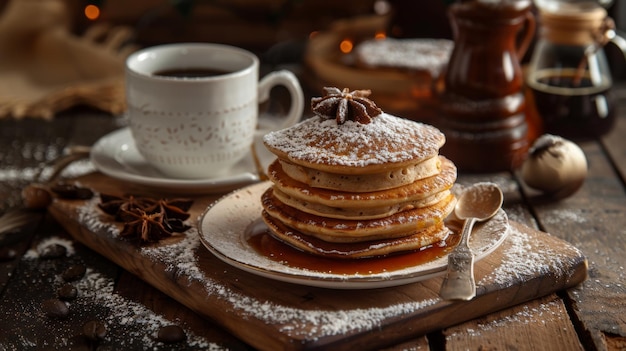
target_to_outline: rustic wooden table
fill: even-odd
[[[625,242],[626,215],[626,91],[619,88],[621,112],[614,130],[602,139],[581,143],[589,164],[589,175],[583,187],[575,195],[560,201],[540,201],[535,192],[522,185],[517,174],[459,174],[459,183],[466,184],[486,180],[498,183],[506,194],[504,207],[510,219],[551,234],[579,248],[588,259],[588,278],[578,286],[424,335],[417,335],[396,345],[388,345],[390,350],[626,350],[626,246]],[[254,348],[213,321],[201,317],[183,305],[77,241],[46,212],[30,212],[31,219],[24,227],[0,236],[0,350],[53,349],[96,349],[100,350],[149,349],[161,350],[216,349],[250,350]],[[122,119],[87,110],[76,109],[55,117],[53,121],[0,119],[0,214],[20,205],[20,190],[34,179],[39,165],[55,158],[69,145],[91,145],[102,136],[122,126]],[[71,312],[67,318],[53,318],[46,314],[41,303],[59,293],[55,289],[62,285],[60,275],[73,264],[86,267],[86,276],[79,284],[79,296],[68,303]],[[187,335],[185,342],[163,343],[155,335],[165,325],[179,325]],[[98,341],[91,340],[84,329],[85,321],[100,321],[108,328],[105,337]],[[40,249],[58,244],[67,250],[60,258],[45,258]],[[91,170],[89,162],[83,161],[73,167],[78,172]]]

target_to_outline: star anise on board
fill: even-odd
[[[155,213],[149,214],[136,208],[134,211],[121,210],[119,216],[124,223],[124,227],[120,232],[120,236],[126,238],[133,240],[138,240],[142,242],[152,243],[168,237],[173,233],[164,226],[164,217],[162,213]]]
[[[98,205],[101,210],[110,215],[115,216],[117,221],[121,221],[118,216],[121,210],[132,211],[136,209],[146,210],[156,205],[156,200],[146,197],[137,197],[132,195],[125,197],[107,194],[100,194],[101,201]]]
[[[335,87],[324,87],[326,95],[322,97],[311,98],[311,107],[314,113],[324,118],[331,119],[336,119],[337,124],[343,124],[348,120],[352,120],[364,124],[370,124],[373,118],[381,114],[382,110],[372,101],[367,97],[371,94],[371,90],[358,90],[350,91],[346,87],[342,91]]]
[[[180,199],[160,199],[156,201],[154,205],[148,208],[148,212],[161,212],[165,214],[167,218],[175,218],[185,220],[190,217],[188,211],[193,203],[193,201],[189,199]]]
[[[155,242],[159,240],[170,236],[176,233],[182,233],[186,231],[191,227],[184,222],[191,215],[187,212],[193,203],[191,199],[156,199],[145,197],[128,196],[124,197],[106,194],[100,194],[101,201],[98,205],[101,210],[106,213],[115,217],[115,221],[124,222],[124,226],[120,233],[120,236],[131,239],[136,239],[142,242]]]

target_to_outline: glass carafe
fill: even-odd
[[[578,2],[546,1],[538,4],[541,27],[540,34],[531,59],[526,80],[539,117],[543,124],[543,132],[578,140],[597,137],[606,133],[612,128],[615,118],[615,106],[611,92],[612,81],[608,63],[602,47],[607,43],[616,39],[613,22],[605,10],[594,1]]]

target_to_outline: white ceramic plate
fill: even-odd
[[[114,178],[134,183],[166,190],[190,193],[213,193],[230,191],[245,185],[260,181],[251,155],[249,155],[229,170],[228,174],[222,177],[209,179],[176,179],[167,177],[153,167],[141,156],[136,147],[129,128],[122,128],[103,137],[97,141],[91,151],[91,160],[96,168],[103,173]],[[256,148],[263,166],[267,168],[273,157],[267,152],[261,152],[266,148],[257,142]]]
[[[263,192],[271,185],[268,181],[244,187],[227,195],[208,208],[199,220],[200,238],[205,247],[217,257],[227,263],[242,270],[268,278],[297,284],[334,289],[366,289],[396,286],[428,279],[445,273],[447,262],[447,255],[429,262],[389,272],[369,274],[331,274],[290,266],[271,259],[260,253],[248,243],[247,237],[252,231],[249,226],[258,225],[262,208],[260,199]],[[505,212],[501,210],[494,218],[475,227],[470,240],[470,245],[478,261],[494,251],[504,240],[508,233],[508,220]]]

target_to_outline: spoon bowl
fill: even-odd
[[[464,221],[459,243],[452,252],[448,255],[448,266],[446,278],[444,280],[440,292],[440,296],[446,300],[470,300],[476,295],[476,289],[473,271],[474,256],[468,244],[470,235],[473,227],[476,222],[482,222],[491,218],[498,212],[502,205],[503,201],[503,195],[501,190],[496,184],[488,182],[484,182],[475,184],[465,190],[458,199],[454,210],[456,217]]]
[[[464,220],[472,218],[479,222],[485,221],[493,217],[501,207],[503,202],[503,195],[500,189],[496,184],[485,182],[483,183],[478,183],[466,189],[458,199],[455,208],[455,214],[459,219]]]

